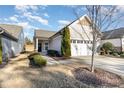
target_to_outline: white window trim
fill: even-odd
[[[48,42],[44,42],[44,50],[47,51],[46,48],[46,43],[48,43],[48,46],[47,44],[49,50],[49,43]]]

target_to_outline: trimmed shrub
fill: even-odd
[[[114,55],[113,54],[115,53],[119,55],[120,55],[120,52],[116,49],[112,49],[110,52],[110,54]]]
[[[70,46],[71,48],[70,41],[70,32],[68,27],[65,27],[62,33],[62,37],[61,48],[61,52],[62,56],[68,57],[71,56],[71,50]]]
[[[55,57],[55,56],[59,57],[60,55],[58,51],[54,50],[48,50],[47,53],[47,55]]]
[[[102,48],[104,48],[106,54],[108,54],[110,51],[111,53],[114,48],[113,44],[109,42],[107,42],[103,44]]]
[[[36,65],[40,66],[44,66],[48,63],[47,62],[44,58],[43,59],[41,55],[35,55],[34,54],[33,59]]]
[[[28,56],[28,58],[30,61],[30,63],[29,64],[33,66],[45,66],[47,63],[47,61],[42,57],[40,53],[36,52],[31,54]]]
[[[115,56],[119,56],[118,53],[114,53],[111,55]]]
[[[119,52],[119,55],[124,54],[123,50],[122,52]]]
[[[36,55],[40,55],[40,53],[36,52],[33,53],[28,56],[29,60],[30,59],[34,56]]]
[[[124,57],[124,53],[119,55],[121,56],[119,57]]]

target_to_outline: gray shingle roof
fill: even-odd
[[[12,40],[17,41],[17,38],[16,38],[10,34],[4,29],[1,27],[0,28],[0,36],[4,36]]]
[[[41,37],[48,38],[55,34],[57,32],[53,31],[44,30],[38,29],[40,30],[35,30],[35,37]]]
[[[5,32],[6,31],[10,34],[16,38],[18,38],[19,35],[23,28],[20,26],[7,24],[0,24],[0,28],[1,26],[4,30],[5,28]]]
[[[105,39],[111,39],[124,37],[124,28],[119,28],[117,29],[116,29],[108,31],[103,32],[103,38],[102,36],[103,41]]]

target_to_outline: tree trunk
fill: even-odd
[[[92,52],[91,65],[91,72],[94,72],[94,60],[95,48],[96,43],[95,38],[95,32],[93,32],[93,41],[92,48]]]

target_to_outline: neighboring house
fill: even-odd
[[[81,18],[74,21],[65,27],[68,27],[70,31],[71,47],[71,56],[84,56],[91,55],[92,51],[92,47],[93,39],[92,34],[93,32],[91,28],[91,22],[88,17],[88,16],[85,15],[81,17]],[[35,45],[35,49],[39,52],[45,53],[46,54],[48,49],[53,50],[57,50],[61,55],[61,44],[62,36],[62,32],[64,28],[61,29],[61,30],[55,33],[55,32],[48,31],[42,30],[35,30],[34,39]],[[97,46],[96,47],[98,51],[100,44],[100,40],[101,42],[100,37],[97,42]],[[102,34],[98,31],[95,31],[100,35]],[[80,22],[83,26],[81,27]],[[83,27],[83,30],[82,28]]]
[[[20,54],[21,51],[22,53],[24,46],[24,37],[23,28],[20,26],[5,24],[0,24],[0,30],[2,33],[0,35],[1,35],[2,47],[2,55],[3,59],[2,57],[3,61],[4,61],[9,58],[16,56]]]
[[[50,41],[49,38],[57,32],[55,32],[44,30],[35,30],[34,39],[34,45],[36,46],[34,46],[36,50],[36,51],[41,52],[44,54],[46,54],[48,49],[50,48],[49,45]]]
[[[124,28],[119,28],[117,29],[116,29],[108,31],[103,32],[102,42],[101,45],[105,43],[105,42],[109,42],[113,44],[118,51],[124,51]]]

